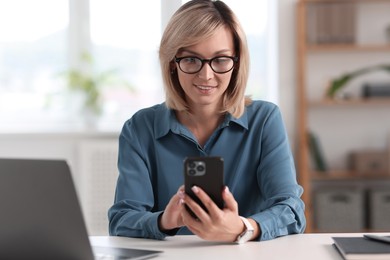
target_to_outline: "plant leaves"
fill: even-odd
[[[334,98],[337,92],[345,86],[349,81],[358,76],[370,72],[377,70],[384,70],[390,73],[390,65],[378,65],[374,66],[361,69],[358,70],[347,74],[343,74],[343,75],[333,80],[332,81],[330,86],[327,91],[327,94],[326,94],[328,98]]]

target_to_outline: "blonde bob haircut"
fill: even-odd
[[[216,30],[222,27],[228,28],[231,32],[233,36],[235,56],[239,58],[233,70],[229,85],[223,96],[223,106],[220,112],[223,113],[229,112],[233,117],[239,118],[244,112],[245,106],[251,103],[251,99],[245,96],[245,90],[248,78],[249,70],[249,53],[244,32],[237,18],[230,8],[223,1],[203,0],[192,0],[181,6],[174,14],[171,18],[163,34],[160,45],[159,56],[166,98],[166,103],[167,107],[178,111],[189,111],[189,107],[185,97],[185,93],[180,85],[174,60],[176,55],[180,50],[189,46],[195,45],[213,35]]]

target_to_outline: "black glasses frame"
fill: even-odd
[[[222,74],[226,73],[230,71],[234,68],[234,64],[239,61],[237,56],[219,56],[209,59],[203,59],[193,56],[186,56],[184,57],[175,57],[175,62],[178,63],[179,69],[183,72],[187,74],[193,74],[197,73],[202,70],[203,67],[206,62],[214,72],[218,74]],[[233,62],[233,67],[228,70],[223,72],[219,72],[215,71],[211,64],[215,60],[220,58],[228,58],[232,60]],[[192,58],[196,59],[200,61],[202,65],[200,66],[199,70],[192,72],[187,72],[182,69],[180,65],[180,61],[187,58]]]

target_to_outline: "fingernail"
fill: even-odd
[[[198,187],[196,186],[194,186],[191,188],[194,193],[198,193],[199,191]]]
[[[179,198],[178,202],[177,200],[177,205],[181,205],[184,204],[184,199],[183,198]]]
[[[231,192],[230,191],[228,187],[229,186],[225,186],[225,192],[227,193]]]
[[[178,193],[179,198],[183,199],[184,197],[184,191],[182,190],[181,189]]]

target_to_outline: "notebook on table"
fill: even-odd
[[[86,227],[68,164],[63,160],[0,159],[0,259],[50,259],[63,260],[118,259],[146,259],[158,255],[162,251],[121,248],[101,247],[91,248]]]
[[[334,241],[334,245],[344,259],[349,260],[367,260],[386,259],[390,259],[390,244],[382,242],[376,241],[362,237],[331,237]]]

